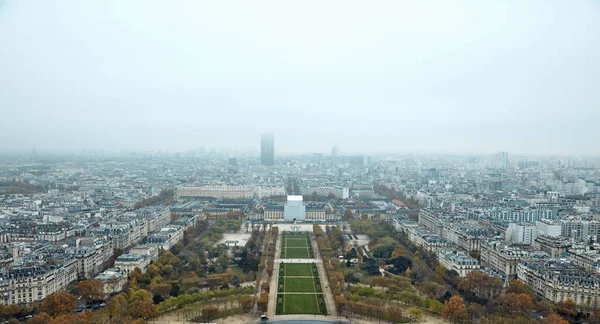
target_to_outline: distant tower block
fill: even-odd
[[[273,166],[274,164],[274,138],[273,134],[263,134],[261,138],[261,164],[267,166]]]

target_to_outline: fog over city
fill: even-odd
[[[600,121],[600,61],[600,2],[594,1],[305,1],[293,2],[271,1],[0,1],[0,152],[80,152],[84,150],[184,151],[210,147],[259,152],[261,133],[274,133],[276,152],[328,152],[336,144],[343,153],[493,153],[506,150],[516,154],[599,154],[597,125]]]

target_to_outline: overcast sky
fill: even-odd
[[[341,153],[364,152],[494,153],[502,150],[517,153],[600,154],[600,1],[493,1],[278,1],[0,1],[0,151],[109,150],[185,150],[216,147],[260,150],[260,133],[275,133],[276,152],[327,152],[337,143]]]

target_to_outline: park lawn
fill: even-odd
[[[308,252],[310,251],[306,248],[286,248],[282,256],[284,258],[296,258],[300,259],[307,258],[313,258],[313,256]]]
[[[300,238],[287,238],[286,241],[286,247],[304,247],[304,248],[308,247],[308,243],[306,238],[304,237]]]
[[[299,292],[310,292],[314,293],[316,291],[315,286],[315,278],[303,278],[285,277],[284,280],[284,289],[286,293]]]
[[[284,263],[283,262],[282,267],[284,271],[284,276],[314,276],[312,268],[313,268],[313,265],[309,263]]]
[[[284,294],[283,297],[283,314],[321,314],[321,311],[317,302],[317,296],[314,294]]]

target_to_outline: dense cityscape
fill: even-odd
[[[266,318],[292,314],[308,314],[401,322],[432,317],[459,323],[486,320],[497,323],[509,311],[512,320],[532,321],[549,316],[587,322],[599,321],[600,267],[600,159],[587,157],[513,157],[507,152],[477,156],[394,155],[376,156],[341,154],[335,145],[328,153],[276,156],[273,133],[262,136],[260,157],[201,149],[182,153],[123,152],[116,154],[70,155],[66,156],[36,153],[3,156],[0,166],[0,238],[2,242],[0,288],[3,315],[6,320],[27,320],[37,324],[60,320],[102,322],[108,319],[123,322],[175,317],[191,321],[209,321],[239,313]],[[297,262],[316,264],[314,289],[293,291],[295,277],[284,274]],[[309,291],[319,297],[315,305],[301,299]]]
[[[600,149],[597,130],[600,123],[600,0],[531,0],[523,1],[483,0],[261,1],[145,0],[91,1],[44,0],[36,1],[0,0],[0,324],[600,324]]]

